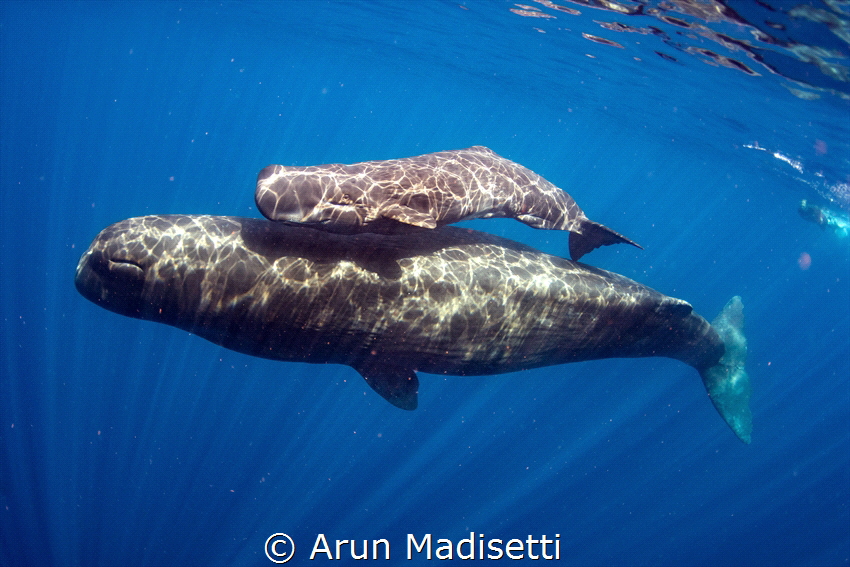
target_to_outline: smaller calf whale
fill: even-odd
[[[418,403],[418,372],[453,375],[490,375],[571,362],[616,357],[671,357],[696,368],[715,407],[740,439],[750,442],[749,380],[744,367],[746,348],[741,298],[733,298],[711,324],[693,311],[691,305],[613,273],[543,253],[518,243],[475,231],[451,227],[389,235],[364,233],[347,236],[299,225],[246,218],[185,215],[135,217],[106,227],[79,260],[75,281],[79,293],[97,305],[123,315],[172,325],[240,353],[283,361],[346,364],[360,373],[377,393],[399,408],[414,409]]]
[[[334,232],[389,232],[405,225],[431,229],[469,219],[503,217],[514,218],[535,228],[570,231],[570,255],[574,261],[599,246],[624,243],[641,246],[608,228],[588,219],[570,195],[531,170],[500,156],[486,147],[476,146],[461,150],[446,151],[399,159],[363,162],[350,165],[332,164],[305,167],[270,165],[258,174],[255,199],[259,211],[270,220],[315,224]]]
[[[850,217],[846,214],[835,211],[828,208],[809,203],[806,199],[802,200],[798,210],[801,217],[814,223],[821,227],[821,229],[832,233],[839,237],[844,238],[850,235]]]

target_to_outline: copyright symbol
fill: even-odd
[[[265,552],[268,559],[275,563],[281,564],[289,561],[293,557],[295,550],[295,545],[293,540],[286,533],[275,533],[266,540],[265,547]]]

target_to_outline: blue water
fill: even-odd
[[[847,85],[780,46],[757,41],[745,25],[715,21],[707,27],[748,41],[762,52],[765,65],[705,32],[645,15],[624,15],[562,0],[576,15],[546,3],[460,2],[90,3],[0,2],[0,299],[2,306],[0,405],[0,562],[4,565],[272,565],[263,548],[272,533],[286,532],[298,546],[292,565],[424,565],[465,563],[591,565],[847,565],[850,561],[850,244],[796,214],[801,198],[840,212],[850,204],[850,106]],[[110,313],[81,298],[72,285],[76,262],[100,229],[123,218],[156,213],[203,213],[260,217],[253,204],[254,176],[269,163],[300,165],[396,158],[480,144],[519,162],[570,192],[590,217],[643,244],[644,250],[618,245],[592,252],[584,260],[691,302],[709,320],[737,293],[745,303],[754,422],[753,444],[743,445],[716,414],[694,369],[669,359],[605,360],[489,377],[421,376],[419,410],[406,413],[387,404],[351,368],[274,362],[237,354],[175,329]],[[440,561],[406,557],[407,534],[460,541],[472,532],[505,541],[559,534],[560,560]],[[328,539],[389,540],[392,560],[308,558],[319,533]],[[566,256],[566,237],[503,219],[470,224]],[[821,23],[786,16],[782,37],[819,37],[832,52],[831,63],[847,66],[850,47]],[[693,51],[689,45],[744,63],[757,76]],[[666,34],[605,29],[598,22],[614,22]],[[698,17],[671,11],[670,16],[696,24]],[[739,2],[741,14],[761,5]]]

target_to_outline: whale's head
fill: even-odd
[[[133,218],[110,225],[98,235],[80,259],[76,272],[75,286],[83,296],[100,306],[122,315],[173,324],[175,319],[196,311],[203,298],[204,282],[212,275],[223,277],[225,282],[236,277],[226,269],[230,266],[238,273],[239,264],[236,250],[220,245],[234,234],[238,235],[240,227],[239,223],[203,223],[203,217],[168,215]],[[210,270],[214,265],[218,271]]]
[[[355,172],[349,171],[352,167],[339,164],[302,167],[273,165],[266,167],[259,173],[256,186],[255,199],[259,211],[270,220],[291,222],[309,225],[334,232],[347,233],[358,232],[370,219],[369,209],[365,202],[361,179]]]
[[[131,219],[107,227],[95,238],[88,249],[81,257],[76,270],[75,284],[78,291],[89,300],[105,308],[123,315],[141,317],[144,311],[143,296],[146,279],[154,262],[152,250],[145,246],[145,240]]]

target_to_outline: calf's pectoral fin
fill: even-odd
[[[393,204],[379,210],[381,217],[397,221],[403,223],[430,229],[433,229],[437,227],[436,219],[429,213],[423,213],[410,207],[398,204]]]
[[[407,410],[415,410],[418,405],[418,393],[419,383],[418,378],[414,370],[407,368],[374,364],[354,367],[364,378],[371,388],[385,399],[395,406]]]
[[[555,224],[549,220],[535,215],[524,213],[516,214],[516,219],[523,223],[536,229],[555,229]]]
[[[706,389],[713,404],[730,427],[743,442],[751,443],[752,416],[749,404],[751,390],[749,378],[744,366],[747,354],[747,343],[743,331],[743,306],[740,296],[734,296],[711,324],[724,342],[725,352],[717,364],[700,371]]]

